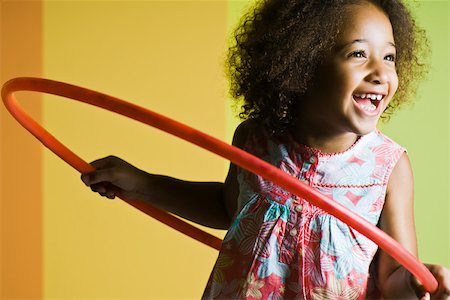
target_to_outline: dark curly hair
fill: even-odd
[[[226,71],[230,81],[230,94],[241,106],[240,119],[257,119],[272,133],[281,133],[293,125],[293,106],[313,83],[316,71],[329,50],[334,44],[345,16],[344,11],[349,4],[357,4],[365,1],[373,3],[382,9],[388,16],[392,25],[397,52],[396,65],[399,81],[399,87],[396,94],[383,114],[383,119],[388,119],[391,113],[412,97],[416,90],[415,82],[426,74],[426,65],[418,58],[423,58],[427,47],[425,32],[417,26],[409,11],[400,0],[261,0],[244,15],[234,33],[234,41],[228,52],[226,63]]]

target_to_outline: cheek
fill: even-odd
[[[355,68],[342,67],[340,68],[336,68],[335,75],[335,85],[336,89],[340,90],[341,94],[344,93],[349,94],[347,93],[352,93],[361,82],[364,81],[365,74],[364,71],[359,70]]]
[[[341,96],[347,92],[350,87],[354,85],[355,80],[354,76],[350,72],[346,72],[341,69],[332,69],[324,76],[319,89],[323,93],[331,94],[335,96]]]
[[[386,108],[388,106],[395,94],[398,88],[399,82],[399,80],[396,72],[394,71],[389,74],[389,99],[385,104]]]
[[[392,94],[393,94],[397,91],[399,83],[399,80],[396,72],[395,71],[392,75],[391,80],[391,84]]]
[[[358,71],[336,63],[337,64],[329,64],[326,68],[322,68],[317,75],[317,80],[313,90],[315,95],[319,98],[319,102],[332,106],[342,106],[342,103],[346,101],[360,83],[364,76],[363,72],[358,72]]]

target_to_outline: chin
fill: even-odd
[[[352,132],[360,136],[362,136],[370,133],[376,130],[376,126],[378,122],[370,122],[366,121],[364,122],[358,122],[353,128]]]
[[[356,134],[361,136],[366,135],[372,132],[377,128],[375,127],[371,127],[373,128],[365,130],[361,130]]]

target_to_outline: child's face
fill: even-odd
[[[314,116],[319,116],[318,124],[337,133],[348,133],[365,134],[374,130],[380,116],[392,98],[398,86],[398,79],[395,64],[395,57],[396,51],[391,23],[385,13],[373,4],[365,3],[359,5],[352,5],[348,7],[344,24],[337,39],[336,44],[319,70],[316,81],[306,103],[306,111],[315,110]]]

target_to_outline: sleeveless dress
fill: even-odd
[[[238,179],[240,190],[238,201],[238,212],[223,241],[219,255],[204,292],[203,299],[364,299],[367,291],[370,264],[377,250],[377,245],[344,223],[303,199],[288,192],[261,177],[242,169],[238,168]],[[296,143],[291,137],[282,138],[270,136],[262,131],[250,133],[244,149],[261,158],[318,190],[333,200],[342,204],[375,225],[377,224],[383,207],[388,180],[394,166],[406,150],[377,130],[359,138],[350,148],[343,152],[330,154]]]

